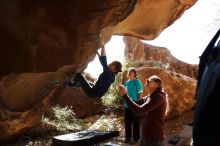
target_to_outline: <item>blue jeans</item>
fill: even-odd
[[[142,137],[141,136],[140,146],[165,146],[164,141],[152,141],[146,140]]]

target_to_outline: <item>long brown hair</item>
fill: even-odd
[[[165,115],[167,115],[169,111],[169,105],[168,94],[167,93],[163,91],[163,84],[161,79],[159,79],[161,78],[155,75],[151,76],[149,79],[154,81],[154,82],[158,83],[158,86],[157,91],[159,91],[163,92],[166,99],[166,106],[167,104],[166,109]]]
[[[155,75],[154,75],[150,77],[149,80],[153,80],[154,82],[158,83],[158,88],[156,89],[162,91],[163,85],[162,87],[163,83],[162,85],[162,80],[160,79],[161,78]]]

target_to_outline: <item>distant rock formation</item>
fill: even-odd
[[[194,64],[189,64],[179,60],[173,56],[167,48],[154,46],[144,43],[140,40],[136,38],[132,37],[124,37],[125,47],[125,57],[130,60],[134,62],[137,61],[138,66],[152,67],[154,66],[161,67],[165,69],[170,70],[177,73],[183,74],[190,77],[195,78],[197,78],[198,70],[198,65]]]

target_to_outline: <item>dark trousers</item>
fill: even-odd
[[[75,84],[76,83],[80,83],[80,84],[84,90],[87,95],[91,97],[95,97],[95,94],[93,88],[94,85],[86,80],[84,76],[80,73],[77,73],[74,79]]]
[[[133,139],[135,140],[139,140],[140,136],[140,124],[137,116],[133,115],[135,114],[131,112],[133,111],[128,110],[130,109],[125,108],[125,135],[126,139],[131,139],[132,137],[132,132],[133,134]]]

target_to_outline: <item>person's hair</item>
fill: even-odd
[[[115,66],[116,72],[115,73],[117,76],[118,72],[119,72],[123,71],[121,70],[122,68],[122,64],[118,61],[113,61],[111,64]]]
[[[128,74],[132,72],[134,73],[136,79],[137,77],[138,79],[137,71],[133,68],[129,68],[128,70]]]
[[[155,75],[154,75],[150,77],[149,80],[153,80],[154,82],[158,83],[158,87],[157,90],[163,91],[162,90],[162,80],[160,79],[161,78]]]

